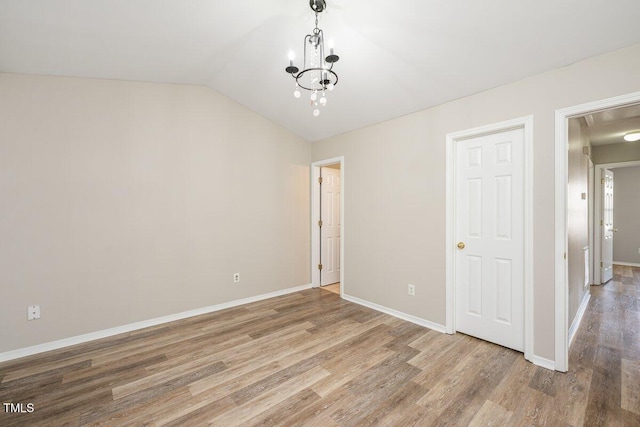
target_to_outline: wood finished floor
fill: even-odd
[[[34,403],[34,413],[8,414],[0,409],[0,426],[116,425],[227,426],[318,426],[505,425],[640,426],[640,269],[616,268],[614,280],[605,286],[591,288],[593,296],[570,354],[570,371],[564,374],[543,369],[525,361],[522,354],[463,335],[444,335],[339,299],[339,295],[320,289],[314,289],[0,364],[0,402]]]
[[[337,294],[340,295],[340,282],[336,283],[325,286],[322,287],[323,290],[329,291]]]

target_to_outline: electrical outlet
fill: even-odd
[[[233,276],[233,282],[236,283],[240,282],[240,273],[235,273]]]
[[[28,320],[35,320],[40,318],[40,307],[39,305],[35,305],[33,306],[29,306],[28,309]]]
[[[408,294],[412,296],[415,296],[415,286],[412,284],[408,284]]]

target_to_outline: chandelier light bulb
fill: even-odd
[[[316,101],[317,97],[317,93],[315,91],[311,94],[310,98],[312,101]]]
[[[291,61],[293,61],[295,59],[295,55],[293,51],[291,51],[293,50],[289,51],[288,55],[288,59]]]
[[[293,94],[295,98],[300,98],[301,96],[301,92],[297,89],[296,89]]]
[[[329,83],[327,86],[327,88],[330,92],[331,91],[334,89],[334,85],[333,83]]]
[[[314,117],[318,117],[320,113],[320,110],[318,109],[314,109],[313,114]]]
[[[325,98],[324,96],[320,98],[319,102],[321,106],[325,106],[327,102],[326,96]]]

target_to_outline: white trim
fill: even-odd
[[[568,236],[567,231],[567,203],[568,167],[567,163],[568,141],[568,119],[574,117],[618,107],[636,104],[640,103],[640,91],[624,95],[557,110],[555,112],[555,229],[554,258],[555,306],[555,369],[563,372],[568,370],[568,284],[568,273],[564,256],[567,251]]]
[[[344,216],[345,206],[345,165],[344,156],[342,156],[314,162],[311,165],[311,264],[311,273],[312,287],[320,287],[320,275],[317,266],[320,262],[319,242],[320,238],[318,227],[313,225],[318,224],[319,216],[319,210],[318,201],[320,197],[320,192],[317,183],[320,176],[320,168],[329,165],[340,164],[340,220],[341,224],[340,237],[340,292],[342,297],[345,286],[344,275],[345,264],[344,263],[344,252],[345,230]]]
[[[583,246],[584,263],[585,269],[585,281],[583,285],[583,288],[587,288],[590,284],[591,279],[590,276],[591,263],[590,254],[590,250],[589,246],[585,246],[584,248]]]
[[[623,262],[613,261],[614,266],[615,265],[624,266],[636,267],[640,267],[640,263],[635,263]]]
[[[600,164],[595,164],[594,167],[602,169],[622,168],[629,167],[635,167],[640,166],[640,160],[636,160],[632,161],[629,161],[612,163]]]
[[[566,194],[568,182],[568,126],[566,116],[556,109],[555,116],[555,172],[554,176],[555,186],[555,212],[554,247],[555,317],[554,321],[555,331],[554,345],[555,349],[555,369],[565,372],[568,370],[568,332],[567,323],[568,311],[567,307],[568,297],[567,277],[568,273],[566,266],[566,257],[568,250],[567,219],[567,198]]]
[[[530,361],[535,365],[547,369],[552,370],[556,370],[555,361],[551,360],[537,356],[534,355]]]
[[[591,296],[590,292],[586,292],[584,296],[580,306],[572,323],[568,333],[569,345],[570,346],[574,339],[577,331],[580,325],[589,302]]]
[[[41,344],[10,351],[0,353],[0,362],[3,362],[44,352],[84,343],[95,340],[133,331],[174,321],[209,313],[288,294],[312,288],[310,284],[299,286],[233,301],[165,316],[120,326],[90,333]]]
[[[524,290],[525,306],[525,352],[524,350],[525,359],[530,360],[534,357],[534,293],[533,289],[534,285],[534,281],[533,268],[534,264],[533,245],[533,232],[534,191],[533,144],[534,139],[533,130],[533,115],[523,118],[523,123],[525,136],[524,157],[524,201],[525,205],[524,210],[525,215],[524,220],[525,244],[524,248],[525,284]]]
[[[596,266],[599,268],[599,263],[597,266],[595,261],[596,255],[594,254],[595,242],[595,229],[596,231],[595,223],[595,186],[596,182],[595,173],[595,165],[589,157],[588,162],[588,238],[589,257],[588,259],[589,267],[589,285],[595,284],[595,274]]]
[[[602,169],[598,165],[594,165],[594,202],[593,206],[594,228],[593,234],[594,236],[592,260],[594,267],[594,276],[591,282],[598,285],[602,284],[602,269],[600,266],[601,258],[601,249],[602,231],[600,223],[602,218],[602,185],[601,181],[602,173]]]
[[[455,158],[454,135],[446,134],[446,171],[445,192],[446,196],[445,217],[445,261],[446,309],[445,326],[447,334],[455,334],[455,301],[454,297],[455,277],[455,265],[453,260],[455,259],[455,234],[454,230],[455,214],[455,201],[453,196],[455,183]]]
[[[445,333],[445,326],[440,324],[436,323],[411,315],[380,305],[355,297],[349,295],[343,294],[342,298],[346,300],[372,309],[415,324],[434,330],[438,332]]]
[[[491,133],[495,133],[518,128],[523,128],[524,132],[524,357],[528,360],[533,360],[534,356],[533,325],[534,321],[533,310],[533,205],[533,116],[531,115],[497,123],[446,134],[446,236],[445,240],[446,266],[446,333],[455,334],[455,230],[455,143],[459,140]]]

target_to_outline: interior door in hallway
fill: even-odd
[[[612,279],[613,275],[613,238],[615,230],[613,222],[613,210],[614,176],[613,171],[603,168],[601,181],[602,189],[602,200],[601,247],[601,282],[605,283]]]
[[[339,282],[340,280],[340,241],[341,235],[340,212],[340,195],[340,186],[341,170],[323,166],[320,170],[322,180],[321,187],[321,213],[320,218],[321,222],[320,231],[321,250],[320,251],[321,257],[320,261],[322,266],[320,273],[320,285],[323,286]]]
[[[455,324],[458,331],[520,351],[524,351],[524,139],[524,129],[517,129],[456,141],[455,190],[455,235],[457,246],[455,260]]]

